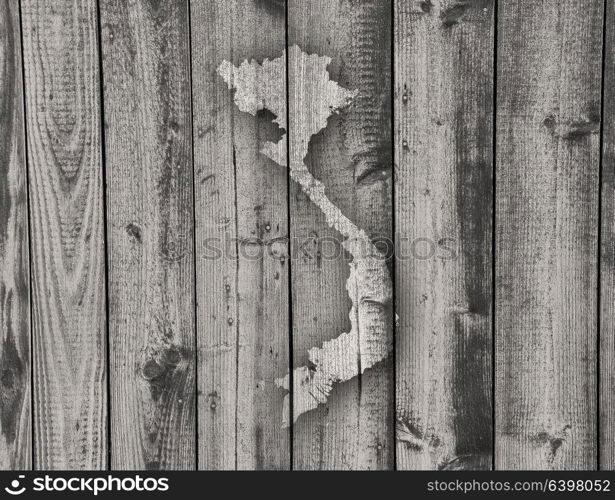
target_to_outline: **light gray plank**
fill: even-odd
[[[290,465],[290,429],[284,426],[283,390],[275,386],[275,380],[284,376],[289,368],[289,312],[287,246],[287,170],[266,157],[260,151],[265,141],[277,141],[281,133],[273,122],[271,113],[260,113],[254,116],[241,112],[233,102],[233,93],[216,70],[224,60],[239,65],[244,61],[282,58],[285,38],[285,1],[230,1],[196,0],[191,2],[196,206],[196,233],[199,369],[199,467],[203,469],[288,469]],[[256,81],[255,85],[285,86],[282,73],[280,82]]]
[[[598,192],[602,25],[603,5],[602,0],[566,0],[558,2],[528,2],[516,0],[500,2],[498,12],[496,252],[496,468],[501,469],[592,469],[596,467],[597,290]]]
[[[24,138],[23,94],[19,4],[17,0],[0,0],[0,323],[1,327],[0,348],[0,470],[21,470],[31,468],[30,319],[30,291],[26,170]]]
[[[493,146],[494,0],[459,2],[447,0],[429,2],[396,1],[394,108],[396,178],[395,187],[395,213],[398,256],[396,263],[396,311],[400,319],[396,331],[397,469],[490,469],[492,458],[492,282],[491,269]]]
[[[25,71],[26,123],[28,147],[33,324],[33,353],[34,467],[38,469],[105,469],[107,460],[106,395],[104,224],[96,2],[22,0],[21,5],[23,28],[23,55]]]
[[[111,382],[111,465],[113,469],[194,469],[196,464],[194,273],[193,238],[193,181],[191,137],[188,1],[104,0],[100,4],[101,12],[107,181],[110,364]]]

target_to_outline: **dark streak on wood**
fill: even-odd
[[[19,80],[17,76],[15,60],[18,56],[15,52],[15,36],[17,32],[13,24],[14,10],[9,4],[9,0],[4,0],[0,6],[2,13],[0,20],[0,29],[2,48],[0,63],[2,63],[1,72],[3,87],[0,96],[0,130],[5,131],[0,138],[0,157],[3,169],[0,173],[2,176],[0,186],[0,238],[3,243],[8,239],[9,221],[11,210],[12,195],[10,189],[8,165],[11,159],[11,155],[14,144],[15,132],[20,133],[14,129],[15,112],[16,104],[18,104],[18,90],[16,86]]]
[[[439,16],[423,15],[410,5],[397,1],[395,102],[396,202],[396,233],[410,242],[427,240],[436,251],[427,259],[414,256],[397,260],[396,287],[397,313],[400,318],[396,338],[397,375],[398,469],[487,469],[491,467],[492,445],[491,314],[492,152],[494,1],[463,2],[431,1],[428,11]]]
[[[23,403],[24,387],[23,383],[26,378],[23,365],[13,340],[14,333],[10,327],[6,332],[7,338],[3,340],[0,362],[1,369],[0,374],[0,428],[8,446],[14,445],[17,433],[17,427],[19,423],[19,411]],[[8,307],[12,307],[12,299],[2,301]],[[7,321],[11,321],[12,318],[7,313]],[[5,299],[5,297],[0,297],[0,299]]]
[[[491,412],[492,404],[489,389],[491,380],[489,376],[485,382],[485,375],[490,366],[491,361],[490,356],[492,344],[488,334],[489,330],[483,327],[481,331],[479,321],[470,315],[465,318],[457,316],[454,319],[454,332],[457,338],[455,347],[456,354],[453,360],[453,385],[456,389],[453,394],[453,406],[455,413],[453,424],[457,438],[455,449],[455,457],[470,456],[479,470],[489,470],[491,466],[492,442],[491,430],[493,425]],[[473,321],[480,327],[468,328],[467,323]]]
[[[254,0],[254,2],[257,7],[265,9],[269,11],[274,15],[285,15],[286,0]]]
[[[18,3],[12,0],[0,0],[0,327],[0,469],[26,469],[31,467],[30,447],[31,434],[30,415],[30,371],[29,346],[30,340],[28,254],[26,179],[26,168],[24,150],[23,105]]]
[[[487,64],[486,70],[480,68],[481,63],[476,60],[476,48],[469,44],[461,49],[460,72],[466,75],[466,82],[472,89],[472,96],[459,96],[455,118],[456,167],[457,183],[456,201],[459,224],[460,255],[464,263],[464,283],[468,310],[454,316],[454,330],[457,343],[453,360],[453,407],[455,411],[454,426],[457,439],[455,453],[458,457],[473,457],[456,464],[455,468],[474,467],[485,470],[491,468],[492,444],[492,395],[491,390],[492,340],[491,336],[492,308],[492,253],[491,244],[492,230],[493,164],[492,160],[493,110],[493,64]],[[492,55],[489,47],[483,46],[482,51]]]

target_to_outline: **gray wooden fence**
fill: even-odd
[[[45,0],[0,0],[0,469],[615,469],[615,5],[611,0]]]

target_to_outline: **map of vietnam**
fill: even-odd
[[[343,88],[330,79],[326,68],[331,61],[329,57],[305,54],[298,46],[291,46],[288,53],[289,73],[297,76],[289,83],[289,102],[309,103],[309,106],[289,109],[290,127],[286,124],[286,54],[273,60],[243,62],[238,68],[225,60],[217,70],[230,88],[235,90],[234,100],[240,110],[255,115],[260,109],[267,109],[277,117],[273,120],[288,133],[290,158],[287,158],[287,139],[285,133],[278,143],[266,142],[261,152],[283,167],[289,166],[291,179],[299,184],[306,195],[324,214],[326,222],[344,237],[342,246],[351,256],[350,271],[346,286],[352,305],[349,313],[351,328],[334,339],[308,350],[309,365],[296,368],[293,373],[293,419],[325,402],[330,394],[333,384],[349,380],[386,358],[392,347],[392,319],[391,314],[392,284],[384,257],[371,241],[367,233],[352,222],[327,197],[324,185],[310,173],[304,162],[311,137],[326,127],[328,118],[349,104],[358,93]],[[276,381],[277,386],[290,390],[290,375]],[[285,399],[284,416],[289,415],[289,395]]]

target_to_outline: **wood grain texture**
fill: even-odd
[[[71,0],[0,0],[0,468],[153,470],[378,469],[575,469],[615,469],[615,4],[607,0]]]
[[[101,11],[108,207],[109,315],[111,392],[111,466],[115,469],[192,469],[196,467],[195,400],[195,359],[193,216],[193,188],[188,3],[184,1],[102,0]]]
[[[246,60],[282,57],[285,39],[285,1],[243,0],[226,1],[196,0],[191,3],[196,205],[197,311],[199,366],[199,467],[203,469],[288,469],[290,465],[290,430],[283,426],[283,391],[275,386],[274,380],[285,376],[289,367],[289,324],[287,171],[259,152],[265,141],[277,141],[282,133],[272,121],[273,114],[262,112],[255,117],[239,111],[233,102],[233,94],[216,70],[224,60],[237,65]],[[256,83],[273,88],[286,82],[263,82]]]
[[[345,88],[358,91],[358,95],[348,109],[329,119],[325,129],[311,139],[305,163],[312,175],[324,183],[327,198],[349,219],[368,234],[385,254],[392,248],[391,76],[391,25],[392,5],[390,1],[288,0],[289,45],[297,44],[304,52],[332,58],[328,68],[331,78]],[[294,469],[389,469],[393,467],[393,393],[392,362],[390,358],[354,378],[335,385],[325,404],[298,417],[293,427],[294,451]],[[345,283],[348,277],[350,257],[342,248],[342,236],[330,227],[320,208],[311,201],[299,185],[292,183],[290,195],[290,211],[292,255],[293,359],[295,367],[307,366],[308,350],[351,330],[349,312],[351,303]],[[289,128],[299,121],[302,107],[313,106],[301,89],[291,92],[289,107]],[[291,85],[299,79],[290,66],[289,77]],[[391,336],[391,331],[382,332],[383,339]],[[300,133],[291,130],[291,137],[301,137]],[[364,338],[375,332],[363,332]],[[392,322],[384,327],[391,330]]]
[[[599,466],[601,470],[615,470],[615,3],[606,1],[606,23],[603,84],[604,88],[603,117],[602,206],[600,281],[601,305],[600,316],[600,404]]]
[[[567,0],[559,2],[528,2],[518,0],[499,3],[498,20],[496,239],[496,432],[495,455],[497,469],[592,469],[596,467],[596,374],[598,195],[601,59],[603,2],[599,0]]]
[[[395,187],[395,213],[398,256],[396,263],[396,310],[399,320],[396,336],[396,440],[398,469],[490,469],[492,457],[492,358],[491,266],[492,210],[492,131],[494,56],[494,0],[458,2],[444,0],[428,2],[396,2],[394,108],[396,178]]]
[[[22,72],[19,5],[17,0],[0,0],[0,323],[1,327],[0,348],[0,470],[22,470],[31,468],[30,318],[30,286],[27,199]]]
[[[107,441],[106,418],[107,395],[106,391],[104,227],[96,5],[94,0],[84,2],[23,0],[21,5],[28,147],[33,324],[33,353],[34,467],[38,469],[100,469],[106,467]]]

